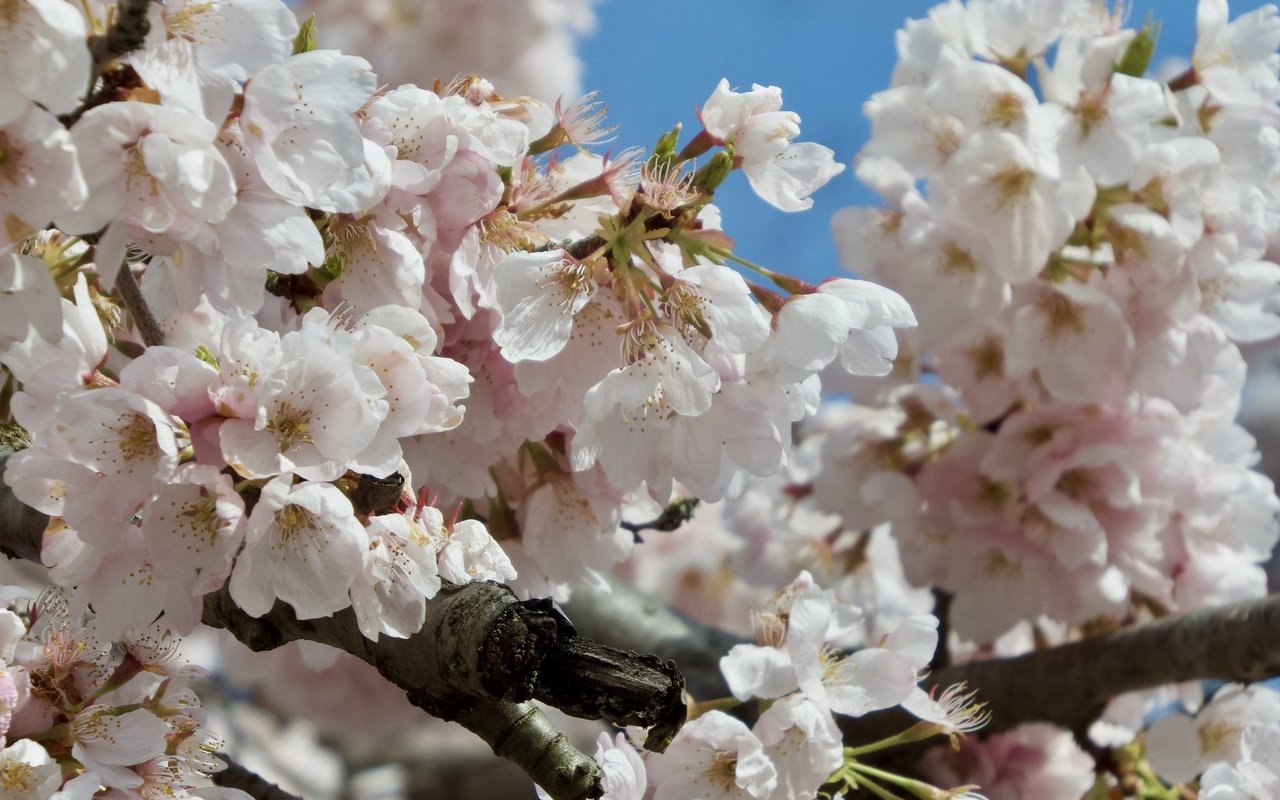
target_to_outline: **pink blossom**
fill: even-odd
[[[713,710],[684,725],[663,755],[649,757],[647,764],[649,778],[655,788],[653,800],[745,800],[769,798],[777,785],[777,771],[759,740],[742,722],[720,711]]]
[[[977,784],[989,800],[1016,800],[1033,797],[1049,800],[1077,800],[1093,785],[1095,764],[1092,759],[1073,742],[1070,733],[1044,723],[1024,724],[1007,733],[993,735],[980,742],[968,738],[957,752],[946,746],[933,748],[923,759],[923,769],[930,779],[941,785]]]
[[[368,534],[356,519],[350,502],[333,484],[307,481],[291,487],[289,477],[277,477],[266,484],[248,520],[244,550],[238,555],[230,580],[230,594],[239,606],[254,617],[266,614],[277,598],[291,605],[300,620],[326,616],[349,606],[348,590],[363,568],[364,553],[368,548]]]
[[[811,194],[845,169],[844,165],[835,163],[831,149],[812,143],[792,143],[799,134],[799,117],[793,112],[782,112],[781,89],[755,84],[750,92],[738,93],[730,90],[727,79],[722,79],[701,109],[700,116],[708,134],[718,142],[731,144],[754,191],[767,202],[784,211],[797,211],[812,207]]]

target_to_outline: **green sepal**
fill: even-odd
[[[716,154],[693,175],[693,186],[711,195],[734,169],[734,157],[731,146],[726,145],[724,150]]]
[[[1136,77],[1140,77],[1145,74],[1152,58],[1155,50],[1160,31],[1160,25],[1149,16],[1143,26],[1128,46],[1114,67],[1116,73]]]
[[[317,44],[315,38],[316,29],[315,14],[313,13],[301,24],[298,34],[294,37],[292,53],[295,55],[310,52],[317,49]]]
[[[654,147],[648,163],[651,170],[664,169],[670,166],[676,159],[676,148],[682,128],[681,123],[676,123],[671,130],[661,135]]]

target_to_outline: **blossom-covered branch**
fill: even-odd
[[[1175,683],[1205,679],[1252,682],[1280,675],[1280,594],[1258,599],[1180,614],[1014,657],[977,660],[936,671],[924,677],[923,685],[940,689],[963,682],[993,711],[987,731],[1000,732],[1030,721],[1051,722],[1070,729],[1082,729],[1097,718],[1108,700],[1123,693]],[[719,668],[719,657],[744,640],[678,614],[663,603],[614,580],[610,592],[581,590],[568,607],[584,634],[621,648],[641,647],[676,662],[700,701],[730,693]],[[841,722],[851,741],[869,741],[903,729],[907,715],[895,710],[860,718],[846,718]]]
[[[616,724],[652,727],[650,747],[661,751],[683,719],[682,679],[673,667],[650,657],[580,643],[565,619],[542,601],[519,602],[507,588],[491,583],[475,582],[460,586],[447,586],[428,603],[426,621],[421,631],[406,639],[385,638],[373,643],[362,635],[354,613],[346,610],[324,618],[300,620],[281,602],[258,619],[239,609],[226,589],[206,596],[203,622],[226,629],[253,650],[269,650],[296,639],[323,643],[341,649],[375,666],[383,676],[406,691],[410,702],[443,719],[466,721],[477,703],[487,701],[521,702],[534,699],[586,715],[607,717]],[[571,674],[577,686],[564,686],[557,680]],[[627,671],[631,681],[618,681],[613,670]],[[594,707],[581,698],[594,692],[598,698]],[[622,695],[618,687],[630,682],[631,697]]]
[[[407,693],[409,701],[439,718],[460,723],[489,743],[498,755],[511,758],[556,799],[590,797],[601,774],[595,763],[578,752],[529,700],[534,699],[585,717],[605,717],[616,724],[652,727],[648,747],[662,751],[684,719],[683,680],[671,662],[597,645],[576,636],[572,624],[547,601],[518,602],[509,589],[493,583],[474,582],[461,586],[447,585],[426,604],[426,619],[420,631],[407,639],[384,637],[375,642],[364,636],[354,611],[346,609],[328,617],[300,620],[286,603],[276,602],[268,613],[255,618],[239,608],[226,587],[205,597],[202,622],[228,631],[253,651],[270,650],[297,639],[324,643],[359,657]],[[0,553],[38,560],[40,538],[48,519],[17,501],[8,487],[0,487]],[[1,454],[0,470],[9,455]]]

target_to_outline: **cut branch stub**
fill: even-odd
[[[652,725],[651,749],[664,748],[684,719],[683,680],[670,662],[596,645],[575,635],[571,625],[549,601],[519,602],[506,586],[476,581],[462,586],[446,585],[427,605],[427,619],[419,633],[407,639],[382,638],[372,643],[361,634],[353,611],[348,609],[326,618],[299,621],[288,606],[279,602],[262,618],[253,618],[235,605],[226,588],[205,597],[204,623],[226,629],[253,650],[269,650],[299,638],[325,643],[362,658],[405,692],[410,702],[437,717],[462,724],[490,744],[496,754],[516,762],[556,800],[599,797],[601,772],[593,760],[579,753],[529,700],[535,698],[578,716],[603,717],[622,724]]]
[[[406,639],[384,637],[373,643],[361,634],[354,613],[349,609],[322,619],[298,620],[289,606],[278,602],[267,615],[255,619],[236,606],[226,588],[205,597],[204,623],[226,629],[253,650],[269,650],[299,638],[328,644],[363,659],[407,693],[411,702],[436,716],[454,720],[479,699],[520,703],[534,698],[579,717],[604,718],[617,724],[653,727],[650,749],[663,749],[684,719],[683,679],[673,662],[597,644],[577,636],[567,619],[548,600],[519,602],[510,590],[494,583],[475,582],[461,586],[447,584],[427,605],[427,618],[420,632]]]

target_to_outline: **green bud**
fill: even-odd
[[[1144,75],[1149,65],[1155,50],[1161,27],[1149,15],[1142,28],[1131,42],[1114,67],[1116,73],[1137,77]]]
[[[661,135],[654,147],[649,160],[650,169],[664,168],[670,165],[675,159],[678,140],[682,127],[681,123],[677,123],[671,130]]]
[[[734,158],[731,147],[727,145],[725,149],[715,155],[702,167],[694,174],[693,186],[711,195],[734,169]]]
[[[313,51],[317,49],[317,44],[315,38],[316,27],[315,20],[315,15],[313,12],[301,25],[298,33],[294,39],[292,51],[294,55]]]
[[[725,260],[726,254],[732,253],[734,244],[733,240],[721,231],[710,229],[680,230],[674,240],[691,263],[698,257],[706,258],[714,263],[723,264]]]

